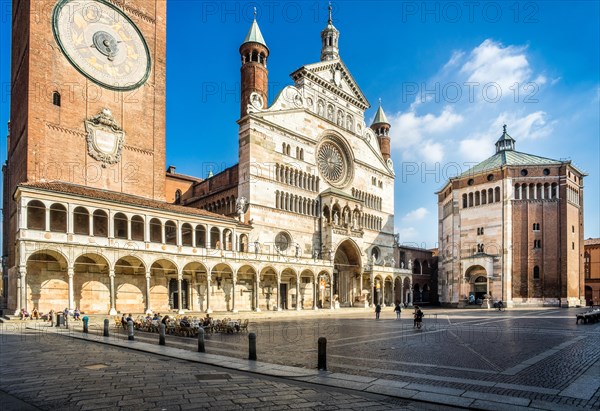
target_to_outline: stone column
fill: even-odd
[[[109,210],[108,217],[107,225],[108,229],[108,238],[114,238],[114,212],[111,210]]]
[[[409,306],[413,307],[413,290],[412,277],[409,284],[410,287],[409,292]]]
[[[255,292],[255,312],[261,312],[259,305],[259,301],[260,281],[260,275],[257,271],[256,275]]]
[[[192,225],[191,233],[192,235],[192,247],[195,248],[196,248],[196,228]]]
[[[210,301],[211,283],[211,277],[210,273],[207,273],[207,279],[206,298],[206,313],[209,314],[213,312],[210,305]]]
[[[151,311],[151,300],[150,302],[151,296],[151,272],[152,271],[148,270],[145,275],[146,281],[146,313],[150,313]]]
[[[318,277],[313,277],[313,310],[317,310],[318,309],[317,307],[318,289],[319,285],[318,281]]]
[[[45,209],[45,231],[50,231],[50,209],[51,208],[47,207]]]
[[[334,310],[333,293],[333,274],[331,274],[329,279],[330,281],[330,309]]]
[[[88,235],[93,236],[94,234],[93,217],[93,212],[91,213],[89,213],[88,223],[89,227],[88,230]]]
[[[372,304],[374,307],[377,303],[376,298],[377,300],[377,292],[375,286],[376,286],[375,279],[373,276],[374,275],[371,275],[370,280],[370,287],[372,295]]]
[[[144,241],[146,242],[150,242],[150,219],[146,214],[144,217]]]
[[[73,210],[74,208],[70,203],[67,208],[67,234],[73,234],[74,232],[74,214]]]
[[[68,272],[68,304],[69,310],[73,310],[75,308],[74,305],[74,287],[73,283],[74,275],[74,268],[73,266],[69,266],[67,270]]]
[[[277,277],[277,292],[276,309],[277,311],[281,311],[280,298],[280,288],[281,280],[281,276],[278,272]]]
[[[17,269],[17,283],[16,308],[14,314],[15,316],[20,314],[20,311],[22,307],[22,283],[21,278],[23,274],[21,273],[21,269],[19,266]]]
[[[403,287],[404,282],[402,277],[400,277],[401,282],[400,287],[400,304],[403,305],[404,299],[404,285]]]
[[[19,297],[21,300],[20,304],[19,311],[21,311],[21,308],[25,308],[27,311],[27,267],[21,266],[19,268],[19,282],[21,285],[21,289],[19,293]]]
[[[109,314],[112,315],[116,315],[117,313],[116,307],[115,290],[115,270],[113,269],[109,269],[110,287],[110,309]]]
[[[183,275],[179,273],[178,278],[178,314],[183,314],[186,312],[183,310],[182,289],[182,285]]]
[[[132,226],[131,217],[127,217],[127,238],[130,242],[132,238]]]
[[[298,311],[302,309],[301,305],[300,290],[300,274],[298,274],[296,278],[296,310]]]
[[[382,279],[381,294],[381,304],[382,308],[386,306],[385,303],[385,279]]]
[[[164,244],[166,243],[166,233],[165,226],[164,222],[161,221],[161,243]]]
[[[237,280],[237,273],[232,273],[232,301],[231,310],[233,313],[237,313],[238,311],[235,307],[236,287],[235,287]]]
[[[182,246],[182,231],[181,227],[182,225],[180,221],[177,221],[176,224],[176,244],[178,247]]]

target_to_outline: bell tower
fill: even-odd
[[[268,79],[267,60],[269,55],[269,51],[256,20],[256,8],[255,10],[253,23],[246,37],[239,50],[242,62],[241,71],[241,106],[240,117],[242,118],[248,114],[248,106],[251,105],[259,110],[268,107]]]
[[[328,24],[325,29],[321,32],[322,46],[321,57],[321,61],[323,61],[339,59],[339,45],[338,45],[340,33],[335,27],[332,22],[332,6],[330,2],[329,7],[329,15]]]
[[[372,124],[370,127],[375,133],[377,137],[382,155],[385,161],[390,158],[390,138],[389,133],[391,126],[382,108],[380,99],[380,104]]]

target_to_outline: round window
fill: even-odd
[[[278,233],[275,239],[275,244],[277,248],[281,251],[284,251],[288,249],[290,244],[291,240],[288,234],[284,232],[279,232],[281,233]]]
[[[347,151],[343,145],[331,139],[326,139],[320,146],[317,152],[317,163],[318,169],[322,177],[330,184],[337,187],[343,187],[349,180],[352,173],[349,157]]]
[[[468,185],[470,186],[474,184],[474,180],[473,179],[469,179],[468,181]]]
[[[523,176],[527,176],[528,174],[528,170],[526,169],[522,169],[520,173],[522,177]]]
[[[487,177],[487,181],[492,181],[494,180],[494,176],[493,174],[489,174]]]
[[[543,174],[546,176],[548,176],[550,174],[550,170],[547,168],[543,170]]]

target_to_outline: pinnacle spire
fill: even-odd
[[[328,23],[325,29],[321,33],[322,42],[321,61],[325,61],[330,60],[339,59],[339,51],[338,44],[340,32],[334,27],[332,20],[332,11],[333,9],[330,1],[328,8],[329,15],[328,16]]]
[[[254,9],[254,19],[250,28],[242,44],[244,44],[252,42],[257,43],[262,45],[268,49],[268,46],[267,46],[256,19],[257,15],[256,6]]]
[[[389,125],[390,124],[383,110],[382,106],[381,97],[379,100],[379,106],[374,119],[372,125],[381,124],[385,124]]]

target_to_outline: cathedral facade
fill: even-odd
[[[438,286],[440,302],[445,305],[460,306],[477,301],[502,301],[509,306],[560,306],[567,307],[585,305],[583,258],[584,249],[583,234],[583,179],[586,175],[568,161],[560,161],[516,151],[516,142],[507,132],[504,125],[504,132],[496,143],[496,154],[449,181],[438,193],[439,237],[440,248]]]
[[[4,167],[3,294],[5,306],[12,311],[76,308],[89,313],[163,311],[220,311],[336,308],[411,299],[410,271],[395,268],[393,253],[394,172],[389,150],[390,126],[380,106],[371,127],[366,127],[364,112],[370,105],[338,55],[339,33],[330,19],[322,34],[321,61],[298,68],[292,75],[295,84],[284,88],[272,104],[267,101],[267,62],[270,52],[255,20],[240,48],[242,85],[238,164],[206,180],[179,174],[171,167],[166,171],[165,110],[166,2],[131,1],[120,3],[97,0],[44,0],[39,2],[13,1],[13,30],[11,116],[7,163]],[[33,22],[32,16],[40,5],[51,12],[48,21]]]

